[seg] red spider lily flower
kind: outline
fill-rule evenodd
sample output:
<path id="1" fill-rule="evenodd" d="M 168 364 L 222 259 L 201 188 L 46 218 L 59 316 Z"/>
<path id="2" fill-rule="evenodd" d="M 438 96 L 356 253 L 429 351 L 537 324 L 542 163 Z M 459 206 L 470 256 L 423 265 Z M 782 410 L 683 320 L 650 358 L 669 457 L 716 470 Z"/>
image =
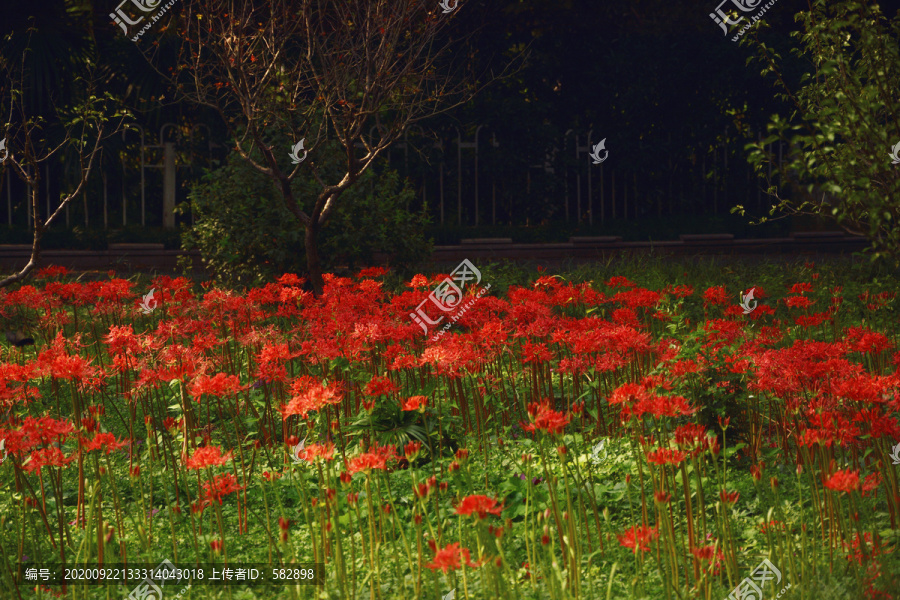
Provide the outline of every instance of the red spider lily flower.
<path id="1" fill-rule="evenodd" d="M 43 466 L 49 466 L 64 467 L 75 459 L 75 456 L 66 457 L 59 448 L 53 446 L 46 448 L 37 450 L 31 453 L 29 461 L 23 466 L 23 470 L 30 473 L 36 471 L 40 473 Z"/>
<path id="2" fill-rule="evenodd" d="M 855 562 L 860 565 L 867 561 L 875 557 L 881 553 L 880 544 L 873 545 L 871 533 L 865 532 L 862 537 L 857 532 L 850 543 L 842 542 L 843 549 L 847 554 L 847 560 Z M 877 594 L 867 594 L 868 597 L 875 598 Z M 889 598 L 888 594 L 884 594 L 884 598 Z M 870 584 L 869 590 L 873 591 Z"/>
<path id="3" fill-rule="evenodd" d="M 680 450 L 676 450 L 665 448 L 660 448 L 647 454 L 647 458 L 649 462 L 660 465 L 670 464 L 677 465 L 681 463 L 686 458 L 687 454 Z"/>
<path id="4" fill-rule="evenodd" d="M 401 409 L 404 411 L 413 411 L 421 409 L 424 409 L 427 404 L 427 396 L 418 395 L 416 396 L 412 396 L 406 400 L 401 404 Z"/>
<path id="5" fill-rule="evenodd" d="M 609 287 L 628 287 L 630 288 L 637 287 L 637 284 L 631 281 L 627 278 L 623 276 L 614 276 L 605 284 Z"/>
<path id="6" fill-rule="evenodd" d="M 803 282 L 794 284 L 790 289 L 790 294 L 803 294 L 807 292 L 812 292 L 813 288 L 811 284 L 807 282 Z"/>
<path id="7" fill-rule="evenodd" d="M 810 299 L 804 296 L 790 296 L 784 299 L 786 305 L 790 308 L 801 308 L 805 309 L 810 307 L 814 303 Z"/>
<path id="8" fill-rule="evenodd" d="M 554 410 L 550 408 L 549 402 L 543 403 L 530 403 L 528 407 L 528 412 L 531 416 L 533 420 L 532 424 L 521 423 L 523 430 L 531 432 L 539 429 L 551 434 L 557 434 L 562 432 L 569 423 L 569 418 L 563 413 Z"/>
<path id="9" fill-rule="evenodd" d="M 237 376 L 224 373 L 218 373 L 213 376 L 201 375 L 194 379 L 189 387 L 189 394 L 198 402 L 203 394 L 215 396 L 223 396 L 235 394 L 243 389 Z"/>
<path id="10" fill-rule="evenodd" d="M 674 433 L 674 437 L 677 445 L 682 446 L 691 446 L 703 440 L 706 436 L 706 428 L 702 425 L 690 423 L 681 426 L 675 429 Z"/>
<path id="11" fill-rule="evenodd" d="M 314 378 L 309 376 L 303 376 L 292 382 L 291 391 L 294 395 L 282 412 L 284 419 L 296 414 L 305 419 L 309 411 L 321 410 L 324 406 L 338 404 L 342 401 L 339 384 L 324 385 Z"/>
<path id="12" fill-rule="evenodd" d="M 882 481 L 882 476 L 880 472 L 874 472 L 865 477 L 865 479 L 861 486 L 861 490 L 864 497 L 874 490 L 878 488 Z"/>
<path id="13" fill-rule="evenodd" d="M 848 470 L 838 470 L 824 482 L 825 487 L 834 491 L 844 493 L 849 493 L 860 489 L 859 471 L 852 471 Z"/>
<path id="14" fill-rule="evenodd" d="M 656 502 L 663 504 L 669 503 L 672 499 L 672 495 L 670 493 L 659 491 L 655 491 L 654 496 Z"/>
<path id="15" fill-rule="evenodd" d="M 750 319 L 755 320 L 761 319 L 766 315 L 775 315 L 775 309 L 771 306 L 762 304 L 758 305 L 754 311 L 748 315 Z"/>
<path id="16" fill-rule="evenodd" d="M 704 300 L 704 306 L 715 305 L 726 305 L 728 302 L 728 296 L 724 286 L 715 286 L 707 289 L 703 294 Z"/>
<path id="17" fill-rule="evenodd" d="M 65 266 L 49 265 L 48 266 L 39 270 L 35 275 L 35 279 L 41 279 L 59 277 L 65 277 L 70 272 Z"/>
<path id="18" fill-rule="evenodd" d="M 642 551 L 650 551 L 649 543 L 658 537 L 658 528 L 640 527 L 634 526 L 623 534 L 617 535 L 620 545 L 631 549 L 635 554 L 639 548 Z"/>
<path id="19" fill-rule="evenodd" d="M 876 354 L 893 349 L 894 345 L 887 336 L 881 333 L 871 331 L 863 327 L 849 327 L 847 333 L 845 340 L 850 350 L 856 352 L 866 352 Z"/>
<path id="20" fill-rule="evenodd" d="M 716 548 L 717 544 L 710 544 L 704 546 L 691 548 L 691 552 L 698 562 L 705 562 L 709 564 L 703 567 L 704 571 L 708 571 L 715 575 L 719 574 L 720 566 L 724 559 L 724 554 L 722 550 Z"/>
<path id="21" fill-rule="evenodd" d="M 421 274 L 416 274 L 406 285 L 411 288 L 417 288 L 426 287 L 430 284 L 428 278 Z"/>
<path id="22" fill-rule="evenodd" d="M 716 551 L 716 544 L 711 544 L 700 547 L 693 547 L 690 552 L 699 560 L 710 561 L 722 555 L 721 551 Z"/>
<path id="23" fill-rule="evenodd" d="M 102 338 L 108 346 L 110 353 L 115 355 L 126 354 L 134 355 L 140 353 L 143 347 L 141 340 L 146 338 L 136 336 L 131 325 L 121 326 L 116 326 L 111 326 L 108 334 Z"/>
<path id="24" fill-rule="evenodd" d="M 729 492 L 725 489 L 720 490 L 720 500 L 725 504 L 732 504 L 736 503 L 739 498 L 740 493 L 736 491 Z"/>
<path id="25" fill-rule="evenodd" d="M 488 513 L 499 516 L 503 509 L 503 505 L 499 505 L 497 500 L 484 495 L 471 495 L 462 499 L 456 507 L 455 514 L 466 516 L 477 514 L 479 520 L 484 519 Z"/>
<path id="26" fill-rule="evenodd" d="M 70 355 L 58 352 L 54 348 L 41 353 L 38 359 L 38 364 L 43 368 L 49 371 L 52 378 L 83 382 L 95 375 L 96 369 L 90 365 L 90 362 L 78 355 Z"/>
<path id="27" fill-rule="evenodd" d="M 21 431 L 27 440 L 21 440 L 21 445 L 14 450 L 26 450 L 39 444 L 48 444 L 54 442 L 63 443 L 75 429 L 70 421 L 53 419 L 47 415 L 36 419 L 28 415 L 23 421 Z M 7 449 L 13 452 L 13 446 L 7 441 Z"/>
<path id="28" fill-rule="evenodd" d="M 184 460 L 185 467 L 188 469 L 197 470 L 207 467 L 223 465 L 232 458 L 232 452 L 223 455 L 221 449 L 216 446 L 203 446 L 196 449 L 191 457 Z"/>
<path id="29" fill-rule="evenodd" d="M 522 356 L 521 361 L 525 364 L 538 364 L 547 362 L 552 358 L 552 354 L 547 348 L 545 344 L 535 344 L 529 341 L 524 342 L 521 352 Z"/>
<path id="30" fill-rule="evenodd" d="M 627 418 L 631 415 L 641 418 L 646 414 L 651 414 L 657 417 L 667 416 L 674 417 L 694 414 L 697 409 L 691 406 L 685 398 L 680 396 L 659 396 L 648 393 L 636 402 L 632 408 L 625 406 L 622 411 L 623 418 Z"/>
<path id="31" fill-rule="evenodd" d="M 291 273 L 286 273 L 277 279 L 277 283 L 287 286 L 291 286 L 300 287 L 305 283 L 306 279 L 295 274 Z"/>
<path id="32" fill-rule="evenodd" d="M 660 292 L 653 291 L 642 288 L 637 288 L 617 293 L 616 295 L 609 299 L 609 302 L 622 304 L 626 307 L 633 310 L 639 308 L 648 308 L 656 306 L 662 297 Z"/>
<path id="33" fill-rule="evenodd" d="M 477 568 L 480 564 L 471 562 L 470 557 L 470 551 L 466 548 L 460 548 L 459 542 L 454 542 L 442 549 L 438 550 L 433 561 L 425 565 L 425 567 L 433 570 L 440 569 L 446 574 L 449 570 L 456 570 L 461 567 L 460 559 L 461 555 L 465 560 L 466 565 L 473 568 Z"/>
<path id="34" fill-rule="evenodd" d="M 619 325 L 630 327 L 636 329 L 640 327 L 641 323 L 636 312 L 632 308 L 619 308 L 612 311 L 612 318 L 613 322 Z"/>
<path id="35" fill-rule="evenodd" d="M 745 314 L 742 306 L 736 305 L 731 305 L 725 309 L 724 313 L 726 317 L 739 317 Z"/>
<path id="36" fill-rule="evenodd" d="M 404 454 L 408 461 L 412 462 L 418 455 L 422 447 L 422 443 L 417 441 L 411 441 L 405 445 L 404 450 Z"/>
<path id="37" fill-rule="evenodd" d="M 112 433 L 100 432 L 95 435 L 88 443 L 84 445 L 84 450 L 88 452 L 102 449 L 105 445 L 106 453 L 107 454 L 128 444 L 128 441 L 118 441 Z"/>
<path id="38" fill-rule="evenodd" d="M 423 498 L 427 497 L 430 493 L 431 488 L 427 484 L 423 484 L 413 485 L 413 489 L 414 495 L 418 498 Z"/>
<path id="39" fill-rule="evenodd" d="M 244 489 L 244 486 L 239 485 L 233 473 L 225 473 L 227 474 L 215 476 L 212 481 L 203 483 L 203 497 L 200 502 L 203 507 L 209 505 L 214 501 L 221 505 L 224 496 Z"/>
<path id="40" fill-rule="evenodd" d="M 750 470 L 752 476 L 756 481 L 760 481 L 765 463 L 761 462 L 757 465 L 751 465 Z"/>
<path id="41" fill-rule="evenodd" d="M 363 471 L 367 474 L 373 469 L 380 470 L 386 470 L 388 461 L 396 459 L 396 448 L 392 445 L 384 447 L 375 447 L 373 451 L 361 454 L 355 457 L 351 458 L 348 464 L 348 473 L 353 474 Z"/>
<path id="42" fill-rule="evenodd" d="M 369 396 L 376 397 L 382 395 L 387 395 L 399 391 L 399 387 L 388 377 L 379 377 L 375 376 L 367 384 L 364 390 L 364 393 Z"/>
<path id="43" fill-rule="evenodd" d="M 217 553 L 221 552 L 222 548 L 222 544 L 223 545 L 221 540 L 211 540 L 210 545 L 211 549 L 216 553 Z"/>
<path id="44" fill-rule="evenodd" d="M 308 462 L 313 463 L 320 459 L 325 461 L 329 461 L 333 460 L 335 447 L 333 443 L 320 444 L 316 443 L 313 443 L 298 452 L 297 455 L 299 458 Z"/>
<path id="45" fill-rule="evenodd" d="M 649 393 L 644 387 L 636 383 L 627 383 L 620 386 L 612 392 L 608 400 L 609 405 L 622 404 L 632 404 L 640 401 L 649 398 Z"/>
<path id="46" fill-rule="evenodd" d="M 455 456 L 459 461 L 463 461 L 463 462 L 468 459 L 469 455 L 469 451 L 467 449 L 461 448 L 456 451 Z"/>
<path id="47" fill-rule="evenodd" d="M 280 381 L 285 381 L 287 378 L 287 371 L 283 365 L 283 363 L 299 356 L 300 352 L 291 352 L 287 343 L 278 344 L 272 344 L 266 343 L 258 355 L 254 357 L 257 365 L 257 369 L 255 375 L 265 382 Z"/>

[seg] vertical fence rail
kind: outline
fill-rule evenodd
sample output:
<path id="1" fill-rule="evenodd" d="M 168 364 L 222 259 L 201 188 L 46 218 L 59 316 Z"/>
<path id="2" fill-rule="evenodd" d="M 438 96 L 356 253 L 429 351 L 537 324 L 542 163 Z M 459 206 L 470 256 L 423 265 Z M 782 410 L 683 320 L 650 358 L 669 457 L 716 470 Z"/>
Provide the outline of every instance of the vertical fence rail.
<path id="1" fill-rule="evenodd" d="M 547 218 L 578 225 L 607 226 L 610 220 L 637 220 L 652 214 L 655 218 L 728 213 L 728 207 L 737 203 L 752 204 L 752 186 L 756 186 L 755 214 L 762 214 L 770 205 L 763 197 L 764 179 L 780 172 L 795 150 L 777 141 L 778 149 L 769 144 L 764 148 L 773 158 L 758 177 L 749 164 L 744 172 L 743 142 L 727 142 L 727 135 L 689 158 L 672 153 L 645 173 L 629 167 L 616 151 L 615 141 L 610 142 L 612 160 L 594 165 L 591 157 L 595 128 L 567 128 L 556 142 L 520 149 L 520 140 L 504 141 L 504 136 L 486 124 L 472 124 L 439 131 L 413 126 L 386 152 L 387 164 L 394 163 L 413 184 L 418 201 L 435 203 L 427 208 L 439 224 L 448 225 L 447 205 L 448 177 L 456 180 L 456 225 L 464 227 L 524 222 L 526 216 L 537 223 Z M 106 228 L 118 223 L 116 194 L 120 194 L 121 227 L 132 225 L 139 194 L 141 226 L 155 225 L 174 226 L 175 193 L 184 180 L 175 177 L 178 167 L 194 182 L 203 174 L 199 164 L 211 165 L 214 152 L 211 129 L 202 123 L 189 127 L 165 122 L 153 144 L 140 124 L 122 131 L 121 146 L 101 151 L 100 168 L 94 170 L 81 202 L 65 209 L 65 224 L 71 226 L 71 209 L 77 221 Z M 33 222 L 28 202 L 32 191 L 5 167 L 0 188 L 6 195 L 6 220 L 9 227 Z M 66 154 L 57 165 L 45 164 L 42 206 L 48 216 L 55 207 L 50 195 L 70 189 L 77 164 Z M 147 169 L 163 169 L 162 177 L 152 179 L 152 190 L 148 190 Z M 456 143 L 456 160 L 447 160 L 446 144 Z M 508 158 L 517 158 L 524 167 L 506 168 Z M 139 173 L 139 187 L 128 183 Z M 483 201 L 489 194 L 490 214 Z M 498 150 L 502 145 L 505 153 L 502 161 Z M 490 133 L 483 148 L 480 139 Z M 395 153 L 402 150 L 402 165 Z M 132 129 L 140 139 L 128 136 Z M 599 198 L 594 198 L 595 188 L 599 188 Z M 754 138 L 761 143 L 762 131 Z M 771 183 L 781 186 L 781 178 Z"/>

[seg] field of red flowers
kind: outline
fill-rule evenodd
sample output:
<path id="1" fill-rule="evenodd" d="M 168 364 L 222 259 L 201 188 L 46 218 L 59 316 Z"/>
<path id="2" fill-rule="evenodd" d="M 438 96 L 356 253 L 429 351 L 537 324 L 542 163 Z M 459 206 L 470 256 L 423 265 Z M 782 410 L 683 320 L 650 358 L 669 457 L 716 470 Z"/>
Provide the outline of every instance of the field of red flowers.
<path id="1" fill-rule="evenodd" d="M 350 277 L 328 276 L 324 295 L 316 298 L 290 273 L 265 286 L 237 292 L 182 278 L 75 277 L 60 268 L 46 268 L 31 284 L 0 292 L 0 312 L 10 343 L 0 349 L 0 590 L 1 598 L 179 598 L 562 599 L 894 598 L 900 587 L 897 534 L 900 523 L 900 370 L 897 279 L 839 265 L 779 265 L 740 279 L 727 267 L 665 278 L 647 268 L 586 267 L 565 276 L 481 266 L 490 288 L 434 342 L 409 315 L 447 275 L 417 275 L 407 282 L 377 267 Z M 108 570 L 166 562 L 185 575 L 176 583 L 143 571 L 120 578 Z M 266 582 L 236 576 L 250 564 L 260 568 Z M 210 580 L 215 567 L 233 572 L 228 585 Z M 753 310 L 740 298 L 754 286 Z"/>

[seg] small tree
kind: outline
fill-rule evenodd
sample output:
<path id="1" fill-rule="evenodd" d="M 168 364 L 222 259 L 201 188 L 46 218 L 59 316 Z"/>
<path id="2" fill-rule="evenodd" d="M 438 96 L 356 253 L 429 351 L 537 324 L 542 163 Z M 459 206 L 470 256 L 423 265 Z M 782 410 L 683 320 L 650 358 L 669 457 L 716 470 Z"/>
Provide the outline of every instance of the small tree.
<path id="1" fill-rule="evenodd" d="M 876 4 L 851 0 L 816 0 L 809 11 L 796 15 L 804 30 L 792 33 L 801 46 L 792 51 L 807 66 L 797 86 L 791 82 L 783 58 L 756 35 L 741 42 L 757 49 L 757 59 L 763 63 L 762 76 L 773 75 L 782 91 L 780 96 L 794 108 L 790 119 L 774 115 L 767 127 L 769 135 L 759 143 L 748 144 L 750 162 L 761 175 L 768 167 L 799 194 L 790 199 L 781 198 L 778 188 L 769 181 L 769 193 L 779 200 L 769 213 L 806 214 L 831 218 L 847 231 L 870 238 L 875 257 L 900 256 L 900 166 L 893 164 L 889 155 L 893 146 L 900 141 L 900 16 L 888 24 Z M 764 148 L 778 139 L 787 142 L 791 149 L 780 169 L 776 157 Z M 732 210 L 744 213 L 742 205 Z"/>
<path id="2" fill-rule="evenodd" d="M 39 264 L 42 238 L 51 225 L 68 204 L 82 192 L 101 151 L 102 141 L 122 130 L 126 114 L 116 109 L 114 100 L 108 93 L 98 97 L 95 93 L 96 83 L 90 71 L 86 70 L 75 77 L 73 93 L 67 98 L 50 97 L 50 113 L 42 116 L 30 114 L 32 92 L 26 82 L 26 55 L 11 57 L 0 51 L 0 114 L 5 115 L 5 121 L 0 138 L 5 139 L 5 153 L 0 150 L 0 158 L 5 157 L 0 168 L 9 168 L 29 187 L 28 208 L 32 231 L 32 245 L 30 258 L 26 265 L 18 271 L 0 280 L 0 289 L 22 280 Z M 46 215 L 41 214 L 39 199 L 41 176 L 41 166 L 67 152 L 73 152 L 78 160 L 78 180 L 74 190 L 61 196 L 57 207 Z M 9 50 L 11 34 L 4 41 L 4 50 Z"/>
<path id="3" fill-rule="evenodd" d="M 323 282 L 317 242 L 320 229 L 339 204 L 340 197 L 411 124 L 441 113 L 469 100 L 483 83 L 467 81 L 458 76 L 465 66 L 465 54 L 452 52 L 458 41 L 445 34 L 454 14 L 441 14 L 437 1 L 405 0 L 290 0 L 271 2 L 220 0 L 183 0 L 176 67 L 167 74 L 154 55 L 147 59 L 173 83 L 180 96 L 216 110 L 229 130 L 239 155 L 274 182 L 285 205 L 305 229 L 305 245 L 310 282 L 316 294 L 322 292 Z M 316 151 L 330 135 L 338 140 L 344 157 L 343 175 L 338 180 L 326 181 L 316 163 Z M 310 210 L 305 210 L 292 191 L 291 184 L 301 169 L 310 169 L 321 189 Z M 274 128 L 289 133 L 295 143 L 306 140 L 299 165 L 288 164 L 289 148 L 274 145 L 269 134 Z M 379 133 L 370 141 L 365 134 L 373 125 Z M 264 159 L 254 160 L 250 148 L 255 148 Z"/>

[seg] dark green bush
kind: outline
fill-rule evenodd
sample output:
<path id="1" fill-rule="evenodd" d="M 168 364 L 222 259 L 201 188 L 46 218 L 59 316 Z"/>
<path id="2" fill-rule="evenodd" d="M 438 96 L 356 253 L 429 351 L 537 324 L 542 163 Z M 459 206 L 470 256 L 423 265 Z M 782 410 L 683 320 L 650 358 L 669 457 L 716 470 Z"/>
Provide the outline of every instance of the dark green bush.
<path id="1" fill-rule="evenodd" d="M 225 166 L 209 173 L 190 191 L 188 204 L 179 208 L 193 210 L 194 226 L 184 230 L 183 245 L 184 249 L 198 249 L 216 279 L 232 284 L 253 285 L 287 272 L 305 273 L 304 227 L 286 208 L 280 194 L 270 179 L 260 173 L 235 153 L 230 156 Z M 319 239 L 320 257 L 325 271 L 334 271 L 340 267 L 354 268 L 373 263 L 375 253 L 383 253 L 392 267 L 409 268 L 430 257 L 431 243 L 425 234 L 428 223 L 427 213 L 411 211 L 414 192 L 394 171 L 369 169 L 339 199 L 340 203 L 320 232 Z M 303 209 L 310 212 L 320 187 L 308 169 L 292 183 L 294 194 Z M 335 146 L 316 153 L 316 160 L 325 181 L 337 181 L 340 177 L 340 157 Z"/>

